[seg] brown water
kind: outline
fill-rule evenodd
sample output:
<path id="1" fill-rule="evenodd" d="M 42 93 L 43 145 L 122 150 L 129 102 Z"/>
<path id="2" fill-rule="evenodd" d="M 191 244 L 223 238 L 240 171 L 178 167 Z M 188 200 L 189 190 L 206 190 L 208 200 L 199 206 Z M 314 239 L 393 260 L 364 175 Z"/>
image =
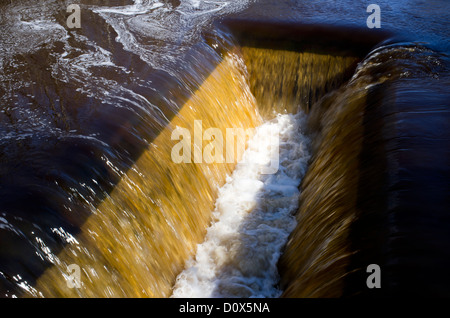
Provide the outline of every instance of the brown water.
<path id="1" fill-rule="evenodd" d="M 108 196 L 102 202 L 81 228 L 81 234 L 76 237 L 78 243 L 67 247 L 56 257 L 60 260 L 37 281 L 36 289 L 45 296 L 74 297 L 167 297 L 170 293 L 175 277 L 183 268 L 184 262 L 195 250 L 195 245 L 201 242 L 210 219 L 218 187 L 224 183 L 224 177 L 232 172 L 234 164 L 194 164 L 177 164 L 171 160 L 171 151 L 174 143 L 171 139 L 171 132 L 178 126 L 194 131 L 194 120 L 201 120 L 204 128 L 218 128 L 225 132 L 225 128 L 243 125 L 250 128 L 262 122 L 256 110 L 255 100 L 248 89 L 241 65 L 230 54 L 214 70 L 171 122 L 152 143 L 151 147 L 145 151 Z M 83 289 L 68 289 L 64 275 L 67 264 L 78 264 L 83 270 Z M 215 87 L 225 87 L 219 92 L 215 92 Z M 241 159 L 235 158 L 234 163 Z"/>
<path id="2" fill-rule="evenodd" d="M 274 114 L 284 112 L 295 113 L 300 110 L 309 111 L 313 103 L 326 93 L 337 87 L 345 81 L 348 71 L 356 67 L 357 58 L 337 56 L 307 52 L 297 53 L 299 52 L 247 47 L 242 48 L 243 56 L 247 63 L 250 76 L 250 87 L 258 102 L 258 107 L 263 116 L 268 117 Z"/>
<path id="3" fill-rule="evenodd" d="M 416 194 L 415 199 L 409 196 L 410 188 L 396 185 L 402 194 L 387 198 L 391 184 L 402 182 L 396 169 L 409 169 L 390 158 L 397 151 L 401 153 L 404 161 L 415 160 L 409 152 L 417 153 L 415 147 L 404 143 L 404 134 L 411 134 L 416 141 L 430 136 L 420 131 L 429 124 L 425 121 L 406 133 L 402 123 L 393 123 L 390 116 L 397 113 L 402 116 L 396 105 L 406 103 L 409 112 L 426 112 L 431 106 L 433 115 L 439 121 L 448 116 L 448 109 L 441 102 L 431 105 L 386 95 L 385 89 L 394 83 L 407 83 L 415 88 L 424 79 L 436 85 L 448 85 L 445 62 L 426 48 L 394 46 L 378 50 L 361 63 L 351 81 L 343 87 L 325 96 L 312 107 L 308 128 L 313 137 L 313 155 L 308 171 L 301 185 L 302 191 L 297 218 L 298 226 L 293 232 L 280 262 L 280 271 L 284 273 L 281 284 L 284 290 L 283 297 L 336 297 L 362 295 L 393 296 L 408 295 L 447 295 L 446 287 L 438 283 L 439 277 L 431 274 L 427 266 L 440 267 L 447 263 L 447 256 L 432 254 L 440 248 L 429 242 L 430 228 L 408 219 L 412 216 L 394 213 L 398 206 L 415 201 L 422 219 L 440 217 L 442 221 L 447 220 L 443 213 L 446 204 L 438 208 L 427 209 L 422 208 L 430 203 L 423 199 L 429 195 L 426 190 Z M 390 277 L 384 278 L 381 290 L 370 290 L 364 285 L 368 275 L 366 269 L 369 264 L 379 264 Z M 427 168 L 430 174 L 436 166 L 431 162 L 439 162 L 433 153 L 421 154 L 422 162 L 408 167 L 415 171 L 407 174 L 420 176 Z M 406 253 L 406 242 L 417 244 L 416 234 L 424 240 L 419 244 L 429 245 L 428 257 L 422 256 L 423 250 L 414 255 Z M 444 188 L 430 190 L 439 197 L 439 191 L 448 187 L 448 183 L 435 180 Z M 418 278 L 426 274 L 430 282 L 420 282 Z M 397 145 L 391 150 L 385 145 L 393 141 Z M 420 266 L 412 265 L 413 259 L 419 260 Z M 409 94 L 417 94 L 421 90 L 415 90 Z M 384 154 L 393 150 L 389 157 Z M 435 233 L 444 241 L 443 235 Z M 404 281 L 397 285 L 399 278 Z M 423 98 L 420 92 L 416 97 Z"/>

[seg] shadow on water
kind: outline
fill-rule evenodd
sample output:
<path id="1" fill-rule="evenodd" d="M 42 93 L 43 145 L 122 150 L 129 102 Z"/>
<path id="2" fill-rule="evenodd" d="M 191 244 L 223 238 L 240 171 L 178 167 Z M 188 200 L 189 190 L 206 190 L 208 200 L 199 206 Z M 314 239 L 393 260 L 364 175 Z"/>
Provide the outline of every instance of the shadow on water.
<path id="1" fill-rule="evenodd" d="M 292 234 L 279 265 L 285 297 L 302 297 L 403 296 L 414 295 L 442 297 L 448 295 L 448 275 L 445 270 L 448 265 L 448 232 L 448 201 L 445 194 L 448 190 L 448 101 L 448 57 L 416 44 L 401 43 L 376 49 L 360 64 L 351 83 L 337 94 L 331 94 L 314 105 L 309 123 L 318 132 L 313 139 L 312 159 L 307 174 L 301 183 L 302 194 L 297 215 L 299 224 Z M 365 271 L 369 264 L 378 264 L 381 268 L 382 289 L 369 289 L 365 282 L 370 274 Z"/>
<path id="2" fill-rule="evenodd" d="M 74 80 L 54 76 L 51 66 L 57 63 L 54 53 L 63 53 L 65 48 L 63 42 L 45 43 L 36 52 L 19 54 L 9 61 L 4 62 L 5 75 L 21 74 L 32 86 L 16 88 L 13 80 L 5 82 L 4 111 L 0 116 L 1 124 L 0 131 L 5 137 L 1 144 L 0 217 L 7 220 L 0 232 L 1 294 L 20 293 L 14 273 L 32 285 L 53 264 L 44 255 L 35 252 L 46 248 L 55 254 L 64 249 L 66 241 L 56 229 L 64 229 L 71 235 L 80 234 L 80 228 L 91 215 L 91 209 L 102 202 L 159 135 L 222 60 L 223 53 L 235 45 L 245 47 L 278 49 L 329 54 L 330 50 L 360 58 L 375 46 L 388 39 L 390 35 L 386 31 L 371 32 L 345 27 L 237 20 L 224 21 L 224 29 L 211 31 L 178 58 L 169 71 L 150 66 L 137 54 L 131 53 L 115 40 L 118 34 L 102 17 L 87 9 L 82 15 L 86 18 L 82 30 L 69 32 L 70 56 L 80 58 L 89 47 L 89 41 L 111 52 L 111 60 L 118 68 L 91 67 L 89 74 L 84 77 L 78 73 Z M 439 171 L 431 169 L 402 170 L 398 167 L 398 173 L 417 171 L 417 175 L 399 178 L 413 190 L 402 199 L 404 186 L 396 185 L 399 192 L 386 194 L 380 190 L 391 186 L 390 165 L 396 163 L 401 152 L 392 150 L 385 158 L 378 150 L 391 146 L 388 139 L 380 141 L 371 133 L 385 129 L 383 121 L 371 121 L 373 117 L 378 118 L 378 109 L 372 108 L 366 112 L 365 122 L 367 147 L 363 150 L 361 161 L 373 165 L 376 169 L 362 167 L 361 191 L 373 190 L 373 196 L 366 199 L 363 194 L 358 196 L 360 209 L 368 209 L 370 215 L 355 224 L 353 235 L 356 244 L 355 249 L 366 249 L 373 255 L 381 255 L 376 260 L 390 268 L 394 277 L 398 271 L 395 261 L 387 262 L 383 252 L 399 240 L 374 227 L 366 234 L 365 229 L 373 224 L 387 224 L 389 230 L 400 226 L 397 216 L 410 221 L 405 211 L 409 211 L 410 203 L 422 189 L 413 180 L 438 180 L 439 188 L 424 192 L 431 200 L 420 199 L 414 209 L 417 234 L 424 227 L 420 224 L 430 200 L 435 202 L 431 220 L 449 221 L 443 210 L 449 203 L 441 194 L 448 190 L 448 170 Z M 348 69 L 331 77 L 331 86 L 315 88 L 306 102 L 307 108 L 319 97 L 342 84 L 352 73 Z M 361 268 L 370 257 L 362 252 L 354 258 L 355 269 L 359 269 L 352 280 L 363 280 Z M 99 77 L 122 88 L 116 99 L 108 99 L 108 85 L 103 85 Z M 448 150 L 439 143 L 433 143 L 432 150 L 447 158 Z M 446 232 L 440 231 L 442 241 L 436 240 L 437 252 L 449 242 Z M 421 237 L 408 230 L 411 240 L 400 243 L 403 247 L 412 242 L 420 245 Z M 61 9 L 54 18 L 63 26 L 66 12 Z M 375 170 L 387 168 L 386 174 L 376 174 Z M 409 274 L 405 272 L 398 277 L 405 280 Z M 80 83 L 89 82 L 86 86 L 80 91 Z M 218 49 L 213 49 L 211 43 L 220 44 Z M 431 150 L 422 144 L 417 149 Z M 349 287 L 348 295 L 357 293 Z M 87 37 L 88 42 L 79 40 L 81 36 Z M 404 205 L 393 206 L 392 202 L 400 202 Z M 388 122 L 387 131 L 395 122 Z M 376 97 L 383 94 L 370 91 Z M 172 1 L 173 6 L 179 5 L 179 1 Z M 45 121 L 49 126 L 38 126 Z M 396 96 L 394 91 L 388 97 Z"/>
<path id="3" fill-rule="evenodd" d="M 359 187 L 358 204 L 361 214 L 352 227 L 350 237 L 355 252 L 347 281 L 346 296 L 380 297 L 450 297 L 449 288 L 450 278 L 448 271 L 450 256 L 450 238 L 448 230 L 450 222 L 448 193 L 450 189 L 449 159 L 450 122 L 449 93 L 443 88 L 449 85 L 449 79 L 444 70 L 440 70 L 438 78 L 430 78 L 429 72 L 416 77 L 400 79 L 393 83 L 380 85 L 370 89 L 365 115 L 364 147 L 361 153 L 361 175 Z M 378 264 L 381 269 L 381 289 L 364 288 L 368 274 L 365 269 L 369 264 Z"/>

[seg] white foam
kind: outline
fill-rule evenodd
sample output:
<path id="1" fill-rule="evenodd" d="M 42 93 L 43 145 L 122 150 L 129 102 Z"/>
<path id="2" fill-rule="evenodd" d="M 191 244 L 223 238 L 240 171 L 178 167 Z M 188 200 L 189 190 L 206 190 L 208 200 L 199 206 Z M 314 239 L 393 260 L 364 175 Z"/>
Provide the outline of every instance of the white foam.
<path id="1" fill-rule="evenodd" d="M 257 128 L 254 136 L 251 140 L 242 160 L 220 190 L 213 216 L 214 220 L 207 231 L 205 241 L 198 245 L 195 257 L 187 262 L 186 268 L 177 278 L 172 297 L 202 298 L 211 297 L 278 297 L 281 293 L 277 286 L 279 278 L 276 265 L 282 248 L 285 244 L 290 233 L 296 224 L 293 214 L 298 207 L 299 192 L 298 187 L 306 169 L 309 157 L 308 148 L 309 141 L 302 131 L 304 125 L 305 115 L 301 113 L 295 115 L 288 114 L 278 115 L 275 120 L 268 122 Z M 279 134 L 279 168 L 277 173 L 270 175 L 261 174 L 260 162 L 269 162 L 275 154 L 271 150 L 277 148 L 267 144 L 273 134 Z"/>
<path id="2" fill-rule="evenodd" d="M 241 9 L 248 4 L 248 0 L 230 1 L 216 1 L 182 0 L 178 6 L 174 6 L 155 0 L 135 0 L 132 5 L 111 7 L 103 6 L 95 6 L 90 9 L 99 14 L 114 30 L 117 34 L 116 41 L 122 44 L 124 49 L 140 56 L 141 59 L 156 69 L 160 69 L 161 65 L 165 65 L 164 70 L 170 72 L 170 67 L 167 67 L 167 63 L 172 64 L 177 54 L 181 55 L 195 43 L 199 38 L 203 29 L 215 18 Z M 161 54 L 161 52 L 171 52 L 171 54 Z"/>

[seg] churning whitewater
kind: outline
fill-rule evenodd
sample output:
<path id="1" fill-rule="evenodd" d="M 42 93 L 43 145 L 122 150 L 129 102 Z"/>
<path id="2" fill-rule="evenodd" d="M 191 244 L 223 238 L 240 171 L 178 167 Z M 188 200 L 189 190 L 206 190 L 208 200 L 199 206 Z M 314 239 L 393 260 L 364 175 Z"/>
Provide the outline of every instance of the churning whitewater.
<path id="1" fill-rule="evenodd" d="M 309 158 L 309 141 L 304 131 L 306 116 L 302 111 L 295 115 L 289 114 L 280 114 L 274 119 L 256 128 L 254 136 L 250 140 L 242 159 L 237 165 L 232 175 L 227 177 L 226 184 L 220 189 L 213 214 L 213 221 L 207 232 L 204 243 L 198 245 L 196 255 L 186 263 L 185 269 L 177 278 L 172 297 L 200 298 L 213 297 L 280 297 L 281 291 L 277 288 L 278 280 L 277 261 L 290 233 L 296 225 L 294 213 L 298 207 L 300 183 L 306 171 Z M 280 169 L 274 174 L 263 174 L 264 168 L 278 160 Z"/>

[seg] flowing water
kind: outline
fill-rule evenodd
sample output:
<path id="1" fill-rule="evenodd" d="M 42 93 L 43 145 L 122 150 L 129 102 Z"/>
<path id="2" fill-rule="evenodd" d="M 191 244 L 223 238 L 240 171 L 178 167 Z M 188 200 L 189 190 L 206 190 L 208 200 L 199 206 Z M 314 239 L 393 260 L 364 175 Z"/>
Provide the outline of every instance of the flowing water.
<path id="1" fill-rule="evenodd" d="M 444 274 L 448 265 L 448 216 L 443 212 L 448 206 L 448 123 L 449 51 L 448 1 L 378 1 L 382 9 L 382 30 L 366 29 L 365 1 L 257 1 L 147 0 L 81 0 L 81 29 L 68 29 L 66 22 L 68 1 L 0 1 L 0 294 L 4 297 L 330 297 L 361 294 L 366 263 L 381 263 L 392 287 L 415 285 L 404 279 L 414 271 L 425 273 L 430 281 L 416 284 L 427 292 L 446 295 Z M 204 133 L 211 128 L 224 134 L 231 128 L 254 131 L 246 142 L 246 152 L 234 151 L 229 161 L 211 163 L 195 160 L 205 154 L 210 140 Z M 174 133 L 179 127 L 190 133 L 188 162 L 173 161 Z M 274 149 L 278 149 L 277 173 L 262 174 L 255 162 L 274 162 Z M 70 284 L 72 264 L 80 269 L 78 289 Z M 413 209 L 431 201 L 426 215 Z M 428 183 L 430 191 L 415 186 L 418 179 Z"/>
<path id="2" fill-rule="evenodd" d="M 308 148 L 309 142 L 303 131 L 305 124 L 305 115 L 301 112 L 294 116 L 290 114 L 280 115 L 275 119 L 259 126 L 240 162 L 224 186 L 220 188 L 213 215 L 213 223 L 207 230 L 205 241 L 197 247 L 195 258 L 188 261 L 185 269 L 178 277 L 173 293 L 173 297 L 277 297 L 281 292 L 276 288 L 278 281 L 277 262 L 281 251 L 290 233 L 295 227 L 296 223 L 293 215 L 298 207 L 299 189 L 300 182 L 305 173 L 309 157 Z M 279 156 L 279 170 L 274 174 L 262 175 L 259 162 L 269 162 Z M 267 139 L 275 140 L 275 144 L 267 145 Z"/>

